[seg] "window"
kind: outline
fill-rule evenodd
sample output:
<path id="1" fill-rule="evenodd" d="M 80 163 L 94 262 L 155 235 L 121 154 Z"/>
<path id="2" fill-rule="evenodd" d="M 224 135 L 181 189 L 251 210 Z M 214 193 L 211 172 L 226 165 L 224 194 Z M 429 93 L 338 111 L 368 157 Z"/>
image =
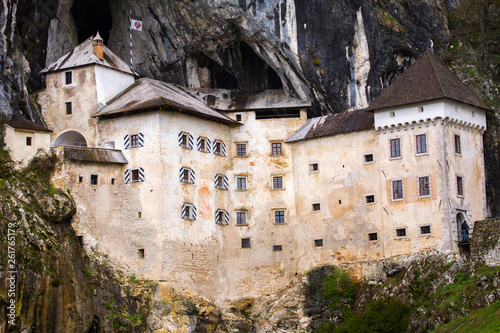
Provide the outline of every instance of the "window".
<path id="1" fill-rule="evenodd" d="M 32 144 L 32 137 L 26 137 L 26 144 L 27 146 L 31 146 Z"/>
<path id="2" fill-rule="evenodd" d="M 375 202 L 375 195 L 373 194 L 367 194 L 369 195 L 365 195 L 365 203 L 368 204 L 374 204 Z"/>
<path id="3" fill-rule="evenodd" d="M 247 189 L 246 183 L 247 179 L 246 177 L 237 177 L 237 190 L 243 191 Z"/>
<path id="4" fill-rule="evenodd" d="M 184 203 L 182 206 L 181 210 L 181 214 L 183 219 L 192 220 L 196 220 L 197 214 L 197 210 L 195 206 L 189 203 Z"/>
<path id="5" fill-rule="evenodd" d="M 78 177 L 78 182 L 81 183 L 83 182 L 83 177 L 84 176 L 80 175 Z"/>
<path id="6" fill-rule="evenodd" d="M 312 206 L 312 210 L 315 211 L 320 211 L 321 209 L 321 204 L 319 203 L 313 203 Z"/>
<path id="7" fill-rule="evenodd" d="M 238 212 L 236 212 L 236 224 L 239 225 L 246 225 L 246 212 L 242 211 Z"/>
<path id="8" fill-rule="evenodd" d="M 419 197 L 423 197 L 430 196 L 430 187 L 429 176 L 425 176 L 421 177 L 418 177 L 418 189 Z"/>
<path id="9" fill-rule="evenodd" d="M 407 237 L 407 229 L 405 228 L 398 228 L 395 230 L 396 234 L 396 238 L 402 238 Z"/>
<path id="10" fill-rule="evenodd" d="M 371 241 L 377 241 L 378 239 L 378 233 L 376 232 L 372 232 L 374 233 L 368 233 L 368 240 Z"/>
<path id="11" fill-rule="evenodd" d="M 216 142 L 215 148 L 215 152 L 216 154 L 221 155 L 222 153 L 222 146 L 221 142 Z"/>
<path id="12" fill-rule="evenodd" d="M 225 225 L 229 225 L 229 212 L 225 211 L 226 210 L 217 209 L 215 213 L 215 222 L 218 224 Z"/>
<path id="13" fill-rule="evenodd" d="M 418 112 L 420 113 L 424 111 L 424 108 L 422 107 L 418 107 Z"/>
<path id="14" fill-rule="evenodd" d="M 92 174 L 90 180 L 90 184 L 93 185 L 98 185 L 98 175 L 94 174 Z"/>
<path id="15" fill-rule="evenodd" d="M 200 138 L 199 150 L 205 152 L 206 150 L 206 139 L 202 138 Z"/>
<path id="16" fill-rule="evenodd" d="M 124 141 L 124 148 L 126 149 L 138 147 L 143 147 L 144 145 L 144 134 L 142 133 L 136 133 L 138 134 L 126 135 L 125 134 Z M 114 142 L 112 142 L 113 144 L 113 149 L 114 147 Z"/>
<path id="17" fill-rule="evenodd" d="M 139 170 L 137 169 L 133 169 L 135 170 L 131 170 L 131 178 L 132 182 L 138 182 L 139 180 Z"/>
<path id="18" fill-rule="evenodd" d="M 464 196 L 463 183 L 463 177 L 459 176 L 456 177 L 457 183 L 457 196 Z"/>
<path id="19" fill-rule="evenodd" d="M 237 144 L 237 156 L 244 157 L 248 156 L 247 155 L 247 145 L 244 143 L 239 143 L 241 144 Z"/>
<path id="20" fill-rule="evenodd" d="M 71 85 L 73 82 L 72 76 L 72 72 L 70 71 L 66 72 L 65 73 L 65 77 L 64 79 L 65 85 Z"/>
<path id="21" fill-rule="evenodd" d="M 138 212 L 137 216 L 139 220 L 140 219 L 142 218 L 142 212 Z"/>
<path id="22" fill-rule="evenodd" d="M 401 143 L 400 138 L 396 138 L 394 139 L 390 139 L 390 157 L 393 158 L 397 158 L 401 157 L 401 149 L 400 145 Z"/>
<path id="23" fill-rule="evenodd" d="M 216 188 L 226 190 L 228 189 L 228 177 L 220 174 L 216 174 L 215 177 L 214 184 Z"/>
<path id="24" fill-rule="evenodd" d="M 183 166 L 180 170 L 179 178 L 180 182 L 189 183 L 195 183 L 195 171 L 192 169 L 184 167 Z"/>
<path id="25" fill-rule="evenodd" d="M 208 139 L 204 137 L 198 137 L 197 140 L 197 150 L 205 153 L 210 153 L 211 151 L 211 141 Z"/>
<path id="26" fill-rule="evenodd" d="M 401 200 L 404 198 L 403 187 L 403 180 L 395 180 L 393 181 L 392 182 L 392 200 Z"/>
<path id="27" fill-rule="evenodd" d="M 188 146 L 188 134 L 182 133 L 181 138 L 180 146 L 181 145 L 183 147 L 187 148 Z"/>
<path id="28" fill-rule="evenodd" d="M 460 136 L 458 135 L 454 135 L 454 143 L 455 153 L 457 154 L 461 154 L 461 147 Z"/>
<path id="29" fill-rule="evenodd" d="M 282 251 L 282 245 L 273 245 L 273 252 L 278 252 Z"/>
<path id="30" fill-rule="evenodd" d="M 416 135 L 416 154 L 423 154 L 427 153 L 427 147 L 426 138 L 426 134 Z"/>
<path id="31" fill-rule="evenodd" d="M 374 154 L 372 153 L 367 153 L 369 154 L 364 154 L 363 157 L 363 163 L 365 164 L 369 164 L 374 162 Z"/>
<path id="32" fill-rule="evenodd" d="M 314 241 L 314 246 L 317 247 L 322 247 L 323 245 L 323 239 L 317 239 L 315 240 Z"/>
<path id="33" fill-rule="evenodd" d="M 282 155 L 282 146 L 281 142 L 276 142 L 272 143 L 272 155 Z"/>
<path id="34" fill-rule="evenodd" d="M 241 247 L 244 248 L 250 248 L 250 238 L 242 238 L 241 241 Z"/>
<path id="35" fill-rule="evenodd" d="M 317 163 L 313 163 L 309 164 L 309 170 L 311 173 L 318 172 L 319 170 L 319 164 Z"/>
<path id="36" fill-rule="evenodd" d="M 421 226 L 419 227 L 420 235 L 427 235 L 431 234 L 431 226 L 429 225 L 424 225 L 426 226 Z"/>
<path id="37" fill-rule="evenodd" d="M 136 169 L 129 169 L 125 170 L 125 183 L 127 184 L 137 182 L 143 182 L 145 181 L 145 177 L 144 168 L 140 168 Z"/>
<path id="38" fill-rule="evenodd" d="M 114 185 L 115 183 L 115 178 L 111 178 L 111 182 L 110 180 L 111 185 Z"/>
<path id="39" fill-rule="evenodd" d="M 66 109 L 66 113 L 67 115 L 71 115 L 72 113 L 72 102 L 67 102 L 65 103 Z"/>
<path id="40" fill-rule="evenodd" d="M 275 212 L 274 210 L 275 218 L 275 224 L 284 224 L 285 222 L 285 214 L 284 210 L 276 210 Z"/>
<path id="41" fill-rule="evenodd" d="M 140 259 L 144 259 L 145 257 L 145 250 L 143 249 L 138 249 L 138 258 Z"/>
<path id="42" fill-rule="evenodd" d="M 217 155 L 224 156 L 226 156 L 226 146 L 224 142 L 216 140 L 214 140 L 214 145 L 213 149 L 214 149 L 213 153 Z"/>
<path id="43" fill-rule="evenodd" d="M 393 111 L 389 112 L 389 117 L 395 117 L 395 113 L 396 112 Z"/>
<path id="44" fill-rule="evenodd" d="M 242 121 L 242 115 L 241 114 L 237 114 L 236 117 L 236 121 Z"/>
<path id="45" fill-rule="evenodd" d="M 273 176 L 273 189 L 283 189 L 283 176 Z"/>

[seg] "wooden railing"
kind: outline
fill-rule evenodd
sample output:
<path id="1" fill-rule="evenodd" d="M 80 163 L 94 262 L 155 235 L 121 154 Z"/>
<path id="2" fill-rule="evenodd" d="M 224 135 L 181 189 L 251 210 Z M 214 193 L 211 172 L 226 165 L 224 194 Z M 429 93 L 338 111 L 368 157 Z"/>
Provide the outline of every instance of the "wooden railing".
<path id="1" fill-rule="evenodd" d="M 470 244 L 473 233 L 473 229 L 472 228 L 470 229 L 457 231 L 456 234 L 456 239 L 458 243 L 459 247 L 461 245 L 466 245 Z"/>

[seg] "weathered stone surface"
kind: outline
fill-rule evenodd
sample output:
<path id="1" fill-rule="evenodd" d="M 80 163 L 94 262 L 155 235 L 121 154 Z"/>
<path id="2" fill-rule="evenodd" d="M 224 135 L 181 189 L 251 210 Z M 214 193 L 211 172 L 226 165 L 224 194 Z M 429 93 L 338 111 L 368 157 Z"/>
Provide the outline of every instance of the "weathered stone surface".
<path id="1" fill-rule="evenodd" d="M 474 224 L 474 228 L 471 240 L 471 259 L 474 264 L 484 264 L 488 266 L 500 266 L 500 218 L 481 221 L 476 221 Z"/>

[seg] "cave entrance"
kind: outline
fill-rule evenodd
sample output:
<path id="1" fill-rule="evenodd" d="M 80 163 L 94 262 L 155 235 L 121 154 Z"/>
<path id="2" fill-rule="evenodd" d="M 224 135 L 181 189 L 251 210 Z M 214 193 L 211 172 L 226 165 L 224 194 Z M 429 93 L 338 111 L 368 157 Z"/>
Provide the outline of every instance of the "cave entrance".
<path id="1" fill-rule="evenodd" d="M 112 17 L 109 5 L 108 0 L 75 0 L 71 8 L 71 13 L 76 25 L 79 43 L 84 41 L 91 36 L 94 36 L 98 30 L 105 43 L 106 45 L 109 38 L 112 25 Z"/>

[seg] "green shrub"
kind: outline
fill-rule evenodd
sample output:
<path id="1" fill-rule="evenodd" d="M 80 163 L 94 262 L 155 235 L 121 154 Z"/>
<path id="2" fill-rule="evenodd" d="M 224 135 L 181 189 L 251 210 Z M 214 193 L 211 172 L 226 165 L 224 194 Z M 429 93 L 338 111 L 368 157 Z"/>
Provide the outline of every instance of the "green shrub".
<path id="1" fill-rule="evenodd" d="M 333 267 L 331 274 L 323 281 L 322 286 L 323 295 L 330 300 L 329 306 L 331 309 L 338 310 L 344 315 L 348 314 L 355 300 L 355 295 L 357 287 L 356 283 L 352 279 L 350 275 L 347 271 Z"/>

